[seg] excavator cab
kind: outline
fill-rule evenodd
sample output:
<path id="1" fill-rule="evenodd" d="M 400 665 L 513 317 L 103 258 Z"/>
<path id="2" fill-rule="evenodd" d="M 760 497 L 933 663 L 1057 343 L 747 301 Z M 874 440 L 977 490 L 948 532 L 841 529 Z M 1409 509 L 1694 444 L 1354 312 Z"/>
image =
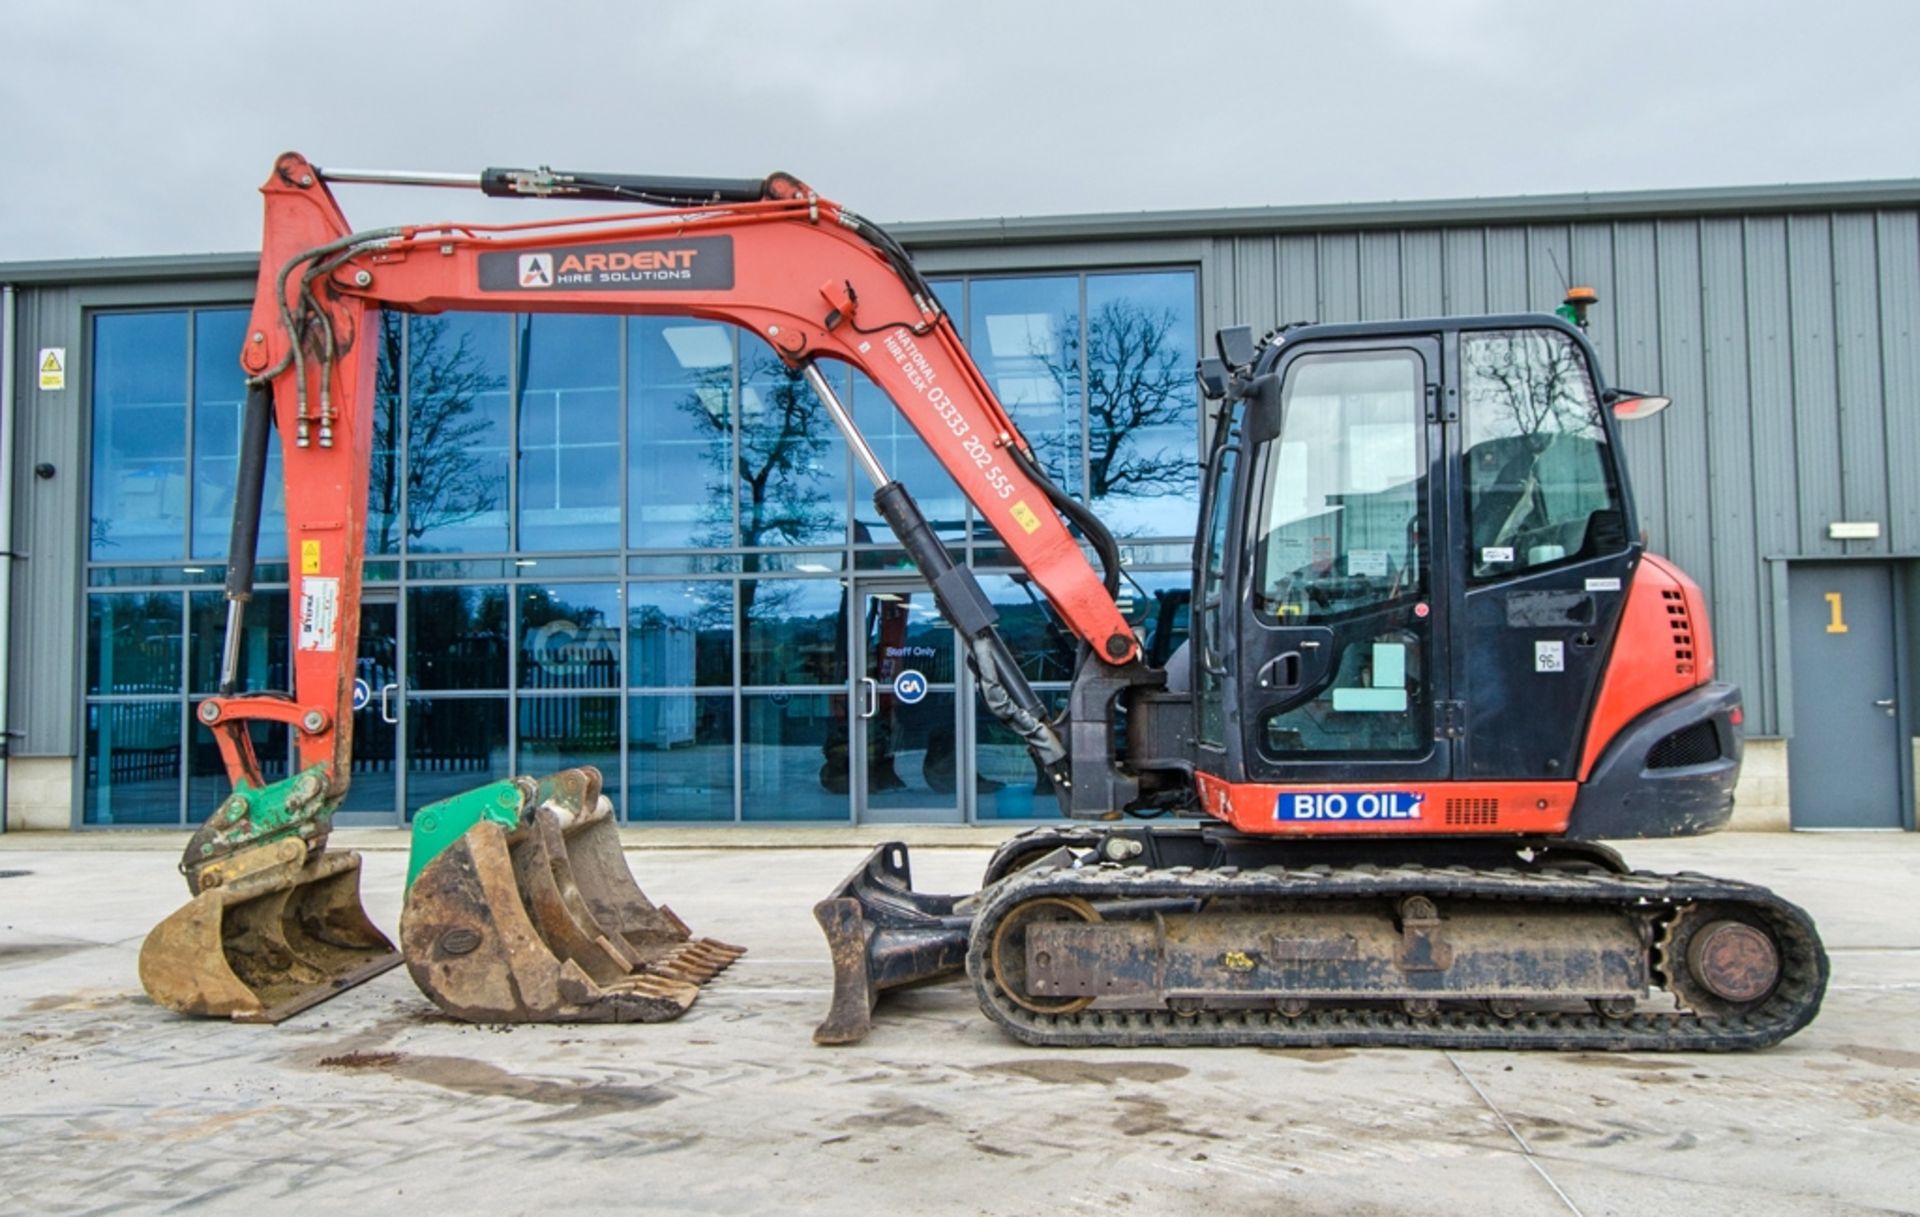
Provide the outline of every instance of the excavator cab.
<path id="1" fill-rule="evenodd" d="M 1739 762 L 1738 691 L 1715 682 L 1698 590 L 1645 551 L 1633 511 L 1608 392 L 1584 333 L 1554 316 L 1519 315 L 1289 329 L 1261 349 L 1225 409 L 1209 469 L 1193 657 L 1198 773 L 1223 787 L 1286 785 L 1335 791 L 1375 785 L 1405 801 L 1375 828 L 1552 834 L 1587 839 L 1703 831 L 1726 823 Z M 1658 800 L 1583 798 L 1578 785 L 1597 769 L 1610 718 L 1674 702 L 1666 732 L 1693 730 L 1713 738 L 1716 753 L 1691 770 Z M 1287 794 L 1279 804 L 1228 796 L 1228 823 L 1256 833 L 1338 831 L 1337 806 Z M 1617 661 L 1622 627 L 1651 604 L 1688 630 L 1654 634 L 1669 661 L 1628 672 Z M 1694 810 L 1670 817 L 1674 799 Z"/>

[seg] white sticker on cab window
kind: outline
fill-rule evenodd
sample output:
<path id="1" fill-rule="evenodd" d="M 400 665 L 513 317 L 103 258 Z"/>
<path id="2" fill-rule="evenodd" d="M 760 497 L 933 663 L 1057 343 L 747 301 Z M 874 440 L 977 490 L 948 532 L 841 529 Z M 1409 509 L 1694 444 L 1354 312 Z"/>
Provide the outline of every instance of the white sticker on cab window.
<path id="1" fill-rule="evenodd" d="M 1389 558 L 1386 550 L 1366 550 L 1349 551 L 1348 558 L 1348 576 L 1385 578 L 1389 572 Z"/>
<path id="2" fill-rule="evenodd" d="M 1621 580 L 1615 576 L 1606 578 L 1589 578 L 1585 580 L 1585 590 L 1590 592 L 1599 591 L 1621 591 Z"/>
<path id="3" fill-rule="evenodd" d="M 1511 564 L 1514 560 L 1515 551 L 1513 547 L 1484 547 L 1481 552 L 1481 561 L 1483 565 L 1502 564 Z"/>

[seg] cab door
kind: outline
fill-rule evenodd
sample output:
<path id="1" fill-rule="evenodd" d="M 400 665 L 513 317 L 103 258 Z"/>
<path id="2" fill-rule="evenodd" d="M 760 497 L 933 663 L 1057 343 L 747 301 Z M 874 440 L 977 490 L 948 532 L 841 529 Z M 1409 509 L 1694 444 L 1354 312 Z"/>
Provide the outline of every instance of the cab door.
<path id="1" fill-rule="evenodd" d="M 1569 330 L 1543 325 L 1457 332 L 1458 423 L 1448 425 L 1459 454 L 1447 467 L 1456 474 L 1454 566 L 1461 628 L 1455 653 L 1455 687 L 1462 704 L 1457 772 L 1467 780 L 1575 779 L 1586 724 L 1640 553 L 1611 426 L 1585 344 Z"/>
<path id="2" fill-rule="evenodd" d="M 1436 739 L 1436 718 L 1449 695 L 1447 563 L 1434 563 L 1436 524 L 1445 522 L 1444 478 L 1433 476 L 1446 448 L 1439 418 L 1441 348 L 1438 339 L 1394 338 L 1363 343 L 1314 344 L 1282 360 L 1278 408 L 1249 413 L 1246 438 L 1254 469 L 1246 520 L 1250 575 L 1241 627 L 1238 669 L 1246 768 L 1250 780 L 1291 784 L 1378 783 L 1445 778 L 1451 773 L 1451 748 Z"/>

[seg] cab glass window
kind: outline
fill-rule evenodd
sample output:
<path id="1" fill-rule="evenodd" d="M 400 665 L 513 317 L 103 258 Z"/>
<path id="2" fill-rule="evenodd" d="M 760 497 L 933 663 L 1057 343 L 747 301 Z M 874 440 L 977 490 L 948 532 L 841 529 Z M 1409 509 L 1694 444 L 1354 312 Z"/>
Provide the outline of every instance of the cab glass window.
<path id="1" fill-rule="evenodd" d="M 1280 434 L 1266 447 L 1265 487 L 1256 563 L 1255 608 L 1285 630 L 1288 642 L 1259 668 L 1256 739 L 1259 752 L 1269 760 L 1421 758 L 1432 750 L 1431 625 L 1428 600 L 1425 361 L 1410 348 L 1297 356 L 1283 384 Z"/>
<path id="2" fill-rule="evenodd" d="M 1200 740 L 1215 747 L 1224 747 L 1226 726 L 1224 695 L 1224 578 L 1227 560 L 1226 550 L 1237 464 L 1237 448 L 1230 446 L 1221 448 L 1208 514 L 1201 593 L 1201 645 L 1196 655 Z"/>
<path id="3" fill-rule="evenodd" d="M 1627 546 L 1625 523 L 1596 392 L 1581 351 L 1570 336 L 1552 329 L 1463 333 L 1460 345 L 1464 387 L 1470 575 L 1485 580 L 1615 552 Z"/>
<path id="4" fill-rule="evenodd" d="M 1423 377 L 1419 357 L 1403 350 L 1303 356 L 1289 370 L 1284 397 L 1282 434 L 1267 448 L 1266 493 L 1257 559 L 1256 608 L 1290 626 L 1349 617 L 1426 591 L 1426 572 L 1420 549 L 1425 528 L 1425 482 L 1420 440 L 1424 421 Z"/>

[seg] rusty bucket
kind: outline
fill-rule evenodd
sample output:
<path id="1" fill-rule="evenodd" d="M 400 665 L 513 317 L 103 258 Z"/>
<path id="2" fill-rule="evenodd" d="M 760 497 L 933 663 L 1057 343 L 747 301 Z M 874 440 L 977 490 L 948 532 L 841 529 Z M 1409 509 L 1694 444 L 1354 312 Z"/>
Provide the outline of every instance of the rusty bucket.
<path id="1" fill-rule="evenodd" d="M 679 1017 L 694 1003 L 700 986 L 745 953 L 742 948 L 695 936 L 671 911 L 648 900 L 626 865 L 610 801 L 602 795 L 599 771 L 583 766 L 540 779 L 518 778 L 425 809 L 416 817 L 413 866 L 401 923 L 401 948 L 416 984 L 448 1014 L 471 1022 L 659 1022 Z"/>
<path id="2" fill-rule="evenodd" d="M 245 850 L 195 873 L 199 889 L 190 902 L 157 925 L 145 939 L 138 959 L 142 984 L 156 1003 L 181 1013 L 273 1024 L 399 964 L 401 955 L 367 917 L 360 902 L 360 856 L 346 851 L 311 851 L 301 839 L 285 838 Z"/>
<path id="3" fill-rule="evenodd" d="M 934 982 L 964 969 L 971 925 L 970 897 L 921 893 L 913 889 L 907 846 L 899 841 L 878 845 L 852 874 L 815 906 L 814 914 L 827 939 L 834 972 L 834 987 L 829 1011 L 812 1036 L 816 1045 L 856 1044 L 870 1033 L 875 1006 L 885 992 Z"/>

